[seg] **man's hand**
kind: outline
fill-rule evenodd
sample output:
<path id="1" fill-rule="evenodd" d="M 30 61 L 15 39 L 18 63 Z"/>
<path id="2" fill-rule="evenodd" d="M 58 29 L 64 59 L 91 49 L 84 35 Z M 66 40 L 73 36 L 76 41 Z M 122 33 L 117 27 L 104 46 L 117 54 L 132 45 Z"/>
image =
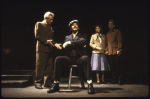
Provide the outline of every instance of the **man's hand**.
<path id="1" fill-rule="evenodd" d="M 50 46 L 54 47 L 53 43 L 51 42 L 54 40 L 47 40 L 47 43 L 51 45 Z"/>
<path id="2" fill-rule="evenodd" d="M 55 46 L 57 49 L 62 49 L 61 45 L 63 44 L 60 44 L 56 43 Z"/>
<path id="3" fill-rule="evenodd" d="M 97 49 L 100 51 L 103 51 L 103 48 L 98 47 Z"/>
<path id="4" fill-rule="evenodd" d="M 117 51 L 117 55 L 121 55 L 121 52 L 119 51 Z"/>
<path id="5" fill-rule="evenodd" d="M 69 44 L 71 44 L 71 41 L 68 41 L 63 44 L 63 48 L 64 48 Z"/>
<path id="6" fill-rule="evenodd" d="M 108 51 L 106 51 L 105 54 L 108 55 Z"/>

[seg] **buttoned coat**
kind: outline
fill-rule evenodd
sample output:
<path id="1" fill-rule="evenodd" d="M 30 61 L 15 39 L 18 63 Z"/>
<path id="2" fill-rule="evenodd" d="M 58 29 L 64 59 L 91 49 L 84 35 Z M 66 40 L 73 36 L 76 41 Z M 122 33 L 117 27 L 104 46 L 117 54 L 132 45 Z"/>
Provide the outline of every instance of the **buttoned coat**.
<path id="1" fill-rule="evenodd" d="M 122 51 L 122 40 L 120 31 L 117 29 L 112 29 L 114 30 L 110 31 L 106 34 L 107 38 L 107 42 L 108 48 L 107 46 L 108 55 L 116 55 L 117 53 L 117 51 Z"/>
<path id="2" fill-rule="evenodd" d="M 36 51 L 44 52 L 48 52 L 52 51 L 52 47 L 47 44 L 47 40 L 53 39 L 53 33 L 54 35 L 53 31 L 52 27 L 51 27 L 47 24 L 46 23 L 44 19 L 42 22 L 37 22 L 35 25 L 34 33 L 35 35 L 35 39 L 37 40 L 36 47 Z"/>
<path id="3" fill-rule="evenodd" d="M 90 44 L 89 44 L 93 50 L 92 53 L 104 53 L 106 50 L 106 39 L 104 34 L 100 34 L 101 38 L 99 36 L 98 38 L 98 34 L 96 33 L 92 35 L 90 40 Z M 102 48 L 102 50 L 101 51 L 96 48 Z M 100 38 L 101 39 L 101 43 L 100 40 Z"/>

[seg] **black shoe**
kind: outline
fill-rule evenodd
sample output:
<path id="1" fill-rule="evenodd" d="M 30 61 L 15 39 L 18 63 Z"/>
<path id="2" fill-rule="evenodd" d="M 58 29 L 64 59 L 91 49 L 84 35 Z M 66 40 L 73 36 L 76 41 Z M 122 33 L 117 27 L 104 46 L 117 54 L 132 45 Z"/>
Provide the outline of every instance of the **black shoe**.
<path id="1" fill-rule="evenodd" d="M 102 82 L 101 84 L 106 84 L 106 82 Z"/>
<path id="2" fill-rule="evenodd" d="M 39 86 L 35 85 L 35 88 L 38 89 L 42 89 L 42 86 Z"/>
<path id="3" fill-rule="evenodd" d="M 88 94 L 94 94 L 95 93 L 94 90 L 92 82 L 91 84 L 88 84 Z"/>
<path id="4" fill-rule="evenodd" d="M 54 83 L 51 87 L 47 92 L 47 93 L 51 93 L 59 91 L 59 83 Z"/>
<path id="5" fill-rule="evenodd" d="M 97 84 L 101 84 L 101 82 L 96 82 Z"/>

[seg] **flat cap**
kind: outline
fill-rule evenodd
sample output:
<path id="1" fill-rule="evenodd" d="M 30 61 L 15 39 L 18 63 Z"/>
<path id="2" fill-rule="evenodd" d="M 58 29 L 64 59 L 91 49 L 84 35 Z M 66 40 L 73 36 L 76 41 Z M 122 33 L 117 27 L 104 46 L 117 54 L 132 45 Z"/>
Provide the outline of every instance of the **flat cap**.
<path id="1" fill-rule="evenodd" d="M 72 20 L 69 24 L 68 26 L 70 27 L 73 23 L 77 23 L 78 25 L 78 20 Z"/>

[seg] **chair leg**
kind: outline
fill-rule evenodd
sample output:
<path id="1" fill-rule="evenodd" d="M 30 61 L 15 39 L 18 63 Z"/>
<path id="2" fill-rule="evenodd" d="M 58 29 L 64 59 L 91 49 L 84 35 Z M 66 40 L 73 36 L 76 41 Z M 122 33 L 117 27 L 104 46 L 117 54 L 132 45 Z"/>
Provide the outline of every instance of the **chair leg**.
<path id="1" fill-rule="evenodd" d="M 72 68 L 70 68 L 70 73 L 69 80 L 69 84 L 68 89 L 70 89 L 71 83 L 72 72 Z"/>

